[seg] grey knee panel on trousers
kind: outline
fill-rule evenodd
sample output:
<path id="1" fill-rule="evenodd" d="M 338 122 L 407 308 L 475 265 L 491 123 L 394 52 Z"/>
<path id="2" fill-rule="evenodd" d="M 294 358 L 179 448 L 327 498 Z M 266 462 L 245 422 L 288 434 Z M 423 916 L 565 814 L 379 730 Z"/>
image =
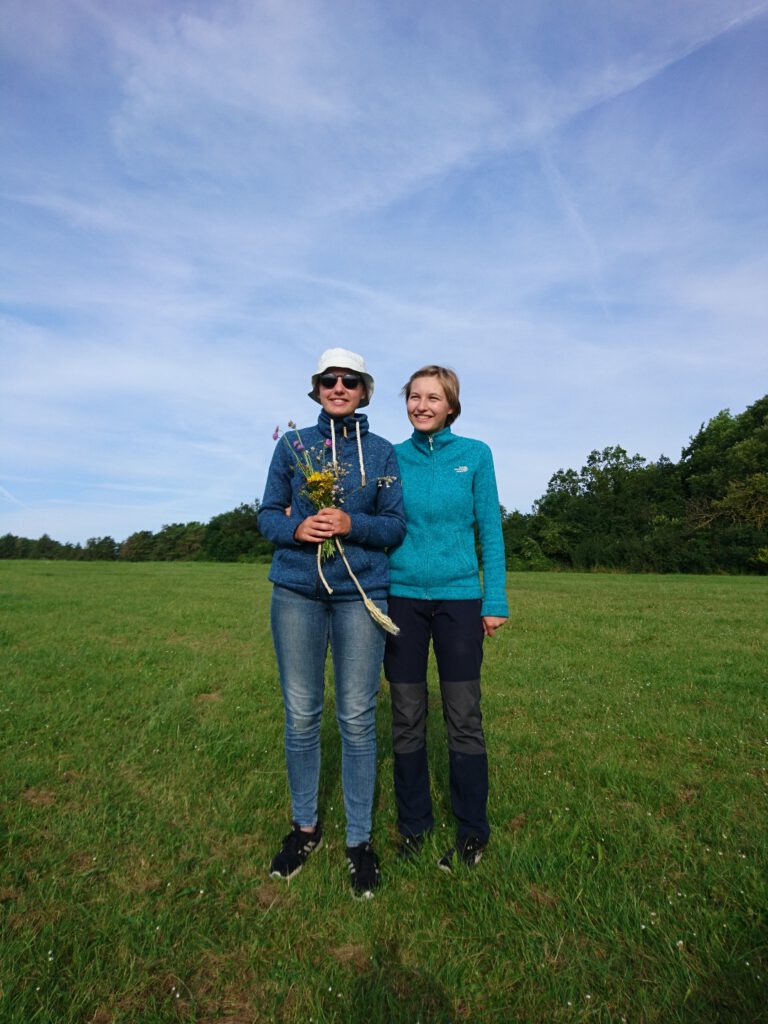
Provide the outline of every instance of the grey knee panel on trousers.
<path id="1" fill-rule="evenodd" d="M 425 682 L 414 684 L 409 683 L 403 684 L 391 683 L 393 749 L 396 754 L 407 754 L 423 749 L 426 744 L 426 726 L 428 702 L 427 684 Z"/>
<path id="2" fill-rule="evenodd" d="M 486 753 L 480 706 L 480 679 L 468 681 L 454 682 L 440 681 L 443 707 L 443 713 L 447 728 L 449 750 L 457 753 L 474 755 Z"/>

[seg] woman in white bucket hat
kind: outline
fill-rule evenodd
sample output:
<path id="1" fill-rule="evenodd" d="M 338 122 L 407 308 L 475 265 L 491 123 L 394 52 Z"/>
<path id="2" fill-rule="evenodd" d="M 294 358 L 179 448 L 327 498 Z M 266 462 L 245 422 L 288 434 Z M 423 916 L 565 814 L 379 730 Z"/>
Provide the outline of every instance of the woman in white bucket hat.
<path id="1" fill-rule="evenodd" d="M 369 898 L 379 881 L 378 860 L 371 844 L 371 822 L 377 757 L 375 715 L 384 647 L 389 579 L 387 549 L 403 540 L 405 524 L 398 467 L 392 444 L 369 431 L 367 415 L 358 411 L 369 404 L 375 384 L 360 354 L 336 347 L 321 354 L 308 396 L 323 407 L 315 426 L 285 432 L 274 452 L 259 513 L 259 530 L 276 545 L 269 579 L 273 582 L 271 621 L 285 711 L 285 750 L 294 824 L 271 863 L 271 875 L 290 880 L 323 841 L 319 816 L 320 736 L 326 654 L 329 644 L 333 660 L 336 712 L 342 743 L 342 778 L 346 817 L 346 853 L 354 896 Z"/>

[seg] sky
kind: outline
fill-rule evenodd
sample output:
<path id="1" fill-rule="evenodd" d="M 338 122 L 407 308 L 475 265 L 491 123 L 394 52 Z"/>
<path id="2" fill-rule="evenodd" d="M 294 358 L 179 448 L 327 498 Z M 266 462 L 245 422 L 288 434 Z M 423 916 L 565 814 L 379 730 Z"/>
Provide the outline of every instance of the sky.
<path id="1" fill-rule="evenodd" d="M 305 395 L 321 351 L 338 345 L 362 353 L 377 385 L 368 412 L 372 430 L 398 442 L 410 433 L 399 389 L 414 369 L 432 361 L 453 367 L 461 377 L 463 410 L 454 430 L 491 444 L 503 506 L 528 513 L 557 469 L 581 468 L 592 450 L 620 444 L 631 454 L 677 460 L 692 435 L 723 408 L 738 414 L 768 391 L 768 0 L 249 0 L 0 0 L 0 533 L 78 543 L 209 518 L 261 497 L 277 425 L 314 423 L 319 408 Z"/>

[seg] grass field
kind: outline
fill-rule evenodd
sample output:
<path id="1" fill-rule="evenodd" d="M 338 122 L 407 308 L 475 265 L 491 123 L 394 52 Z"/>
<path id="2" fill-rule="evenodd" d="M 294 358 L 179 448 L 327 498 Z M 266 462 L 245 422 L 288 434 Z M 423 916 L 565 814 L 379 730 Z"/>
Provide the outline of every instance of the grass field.
<path id="1" fill-rule="evenodd" d="M 435 861 L 453 836 L 447 801 L 447 755 L 438 704 L 429 719 L 438 835 L 418 864 L 395 863 L 388 702 L 384 687 L 379 710 L 380 765 L 374 840 L 383 860 L 384 886 L 370 903 L 351 900 L 344 861 L 339 748 L 329 688 L 324 728 L 322 809 L 328 841 L 288 887 L 267 877 L 267 864 L 289 823 L 278 682 L 269 633 L 267 567 L 247 565 L 0 562 L 0 953 L 0 1022 L 90 1022 L 422 1022 L 752 1022 L 768 1020 L 768 693 L 768 579 L 755 578 L 527 574 L 508 577 L 513 620 L 486 648 L 484 706 L 491 767 L 491 846 L 478 868 L 455 877 L 436 870 Z"/>

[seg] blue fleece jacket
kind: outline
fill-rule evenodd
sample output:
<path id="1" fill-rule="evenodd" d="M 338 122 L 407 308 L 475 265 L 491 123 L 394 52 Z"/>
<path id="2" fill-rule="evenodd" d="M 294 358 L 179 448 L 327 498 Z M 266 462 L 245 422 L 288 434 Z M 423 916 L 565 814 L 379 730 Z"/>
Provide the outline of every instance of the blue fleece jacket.
<path id="1" fill-rule="evenodd" d="M 407 533 L 401 544 L 390 552 L 390 595 L 427 600 L 482 599 L 482 616 L 507 616 L 506 571 L 500 509 L 491 450 L 484 442 L 456 436 L 448 426 L 432 436 L 416 430 L 409 439 L 396 446 L 405 503 Z M 474 535 L 475 524 L 478 528 L 483 564 L 483 580 L 481 585 Z"/>
<path id="2" fill-rule="evenodd" d="M 366 415 L 357 413 L 342 419 L 333 418 L 339 475 L 336 504 L 351 516 L 351 531 L 341 541 L 351 567 L 369 598 L 379 599 L 388 597 L 389 575 L 386 548 L 398 544 L 404 536 L 405 525 L 400 474 L 393 446 L 383 438 L 370 432 Z M 295 451 L 294 442 L 301 442 L 318 468 L 332 466 L 331 418 L 323 409 L 316 426 L 286 433 L 277 443 L 270 467 L 258 518 L 259 531 L 277 546 L 269 575 L 271 582 L 309 596 L 325 598 L 329 596 L 318 575 L 316 559 L 317 545 L 297 541 L 293 536 L 297 525 L 316 510 L 304 491 L 305 479 L 297 464 L 297 456 L 303 457 L 304 451 Z M 323 572 L 333 591 L 330 600 L 359 599 L 359 593 L 338 554 L 323 561 Z M 360 464 L 361 453 L 367 483 L 362 487 Z M 355 423 L 359 424 L 360 448 Z M 287 517 L 284 510 L 290 506 L 291 512 Z"/>

